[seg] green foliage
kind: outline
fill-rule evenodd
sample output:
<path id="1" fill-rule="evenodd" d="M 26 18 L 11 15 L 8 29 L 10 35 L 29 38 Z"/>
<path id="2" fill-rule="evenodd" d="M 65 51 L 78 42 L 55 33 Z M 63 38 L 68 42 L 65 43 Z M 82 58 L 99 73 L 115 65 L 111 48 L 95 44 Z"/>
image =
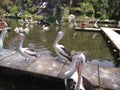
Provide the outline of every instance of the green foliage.
<path id="1" fill-rule="evenodd" d="M 10 11 L 11 15 L 16 15 L 18 12 L 18 7 L 15 5 L 11 6 L 13 7 L 9 6 L 8 9 Z"/>
<path id="2" fill-rule="evenodd" d="M 83 14 L 81 8 L 79 7 L 75 7 L 71 10 L 74 11 L 76 16 L 82 15 Z"/>
<path id="3" fill-rule="evenodd" d="M 78 3 L 78 6 L 80 7 L 75 8 L 75 10 L 76 12 L 82 14 L 80 15 L 85 15 L 91 17 L 95 16 L 94 15 L 94 9 L 92 4 L 88 2 L 84 2 L 82 3 Z"/>
<path id="4" fill-rule="evenodd" d="M 28 8 L 28 11 L 32 13 L 33 15 L 36 11 L 37 13 L 37 11 L 39 7 L 37 4 L 36 6 Z"/>
<path id="5" fill-rule="evenodd" d="M 0 15 L 4 13 L 5 13 L 4 9 L 0 8 Z"/>
<path id="6" fill-rule="evenodd" d="M 67 10 L 64 11 L 66 11 L 62 17 L 62 21 L 63 20 L 67 21 L 68 19 L 69 14 L 70 10 L 70 8 L 68 7 L 64 8 Z"/>
<path id="7" fill-rule="evenodd" d="M 57 19 L 60 23 L 62 16 L 62 12 L 61 7 L 62 6 L 58 5 L 56 7 L 56 16 L 55 14 L 56 21 Z"/>
<path id="8" fill-rule="evenodd" d="M 31 18 L 32 16 L 28 11 L 24 11 L 22 15 L 23 18 Z"/>
<path id="9" fill-rule="evenodd" d="M 106 14 L 107 14 L 108 17 L 112 19 L 119 20 L 120 20 L 120 0 L 110 0 L 108 3 L 109 7 Z"/>
<path id="10" fill-rule="evenodd" d="M 45 18 L 41 15 L 33 15 L 32 17 L 36 20 L 41 20 Z"/>
<path id="11" fill-rule="evenodd" d="M 52 5 L 56 7 L 56 14 L 54 15 L 47 16 L 47 19 L 50 19 L 50 22 L 52 22 L 56 20 L 56 19 L 60 21 L 62 19 L 67 20 L 68 18 L 68 16 L 71 10 L 76 16 L 80 17 L 85 16 L 99 18 L 104 19 L 108 18 L 107 19 L 111 18 L 110 19 L 120 20 L 120 0 L 50 0 L 52 1 L 47 0 L 49 3 L 54 4 Z M 17 14 L 19 10 L 23 10 L 23 11 L 28 13 L 23 13 L 23 17 L 29 17 L 30 14 L 34 14 L 34 15 L 31 16 L 40 17 L 39 16 L 40 16 L 41 19 L 41 16 L 42 15 L 37 16 L 37 15 L 35 16 L 35 14 L 34 13 L 38 11 L 39 7 L 39 2 L 42 0 L 0 0 L 0 9 L 1 9 L 0 11 L 3 13 L 7 12 L 11 14 L 9 15 L 16 15 L 16 12 Z M 64 5 L 62 4 L 66 4 L 66 13 L 64 14 L 60 14 L 62 13 L 61 10 L 61 5 Z M 70 1 L 72 1 L 72 5 L 70 7 Z M 59 1 L 59 4 L 55 5 L 56 1 L 58 3 Z M 47 11 L 44 13 L 49 14 Z M 46 17 L 45 15 L 44 17 Z M 26 14 L 28 15 L 25 15 Z"/>
<path id="12" fill-rule="evenodd" d="M 102 15 L 102 13 L 100 12 L 96 12 L 96 18 L 100 18 Z"/>

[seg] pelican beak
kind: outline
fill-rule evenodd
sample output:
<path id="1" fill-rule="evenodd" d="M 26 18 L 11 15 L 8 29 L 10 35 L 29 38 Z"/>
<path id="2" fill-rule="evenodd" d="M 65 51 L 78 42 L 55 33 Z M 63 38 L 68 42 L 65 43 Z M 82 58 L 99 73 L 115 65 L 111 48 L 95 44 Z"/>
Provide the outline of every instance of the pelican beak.
<path id="1" fill-rule="evenodd" d="M 77 63 L 77 68 L 78 76 L 81 76 L 82 74 L 82 63 L 83 62 L 79 61 Z"/>
<path id="2" fill-rule="evenodd" d="M 81 82 L 82 72 L 82 62 L 80 61 L 78 61 L 76 66 L 78 75 L 78 80 L 76 88 L 76 90 L 79 90 Z"/>

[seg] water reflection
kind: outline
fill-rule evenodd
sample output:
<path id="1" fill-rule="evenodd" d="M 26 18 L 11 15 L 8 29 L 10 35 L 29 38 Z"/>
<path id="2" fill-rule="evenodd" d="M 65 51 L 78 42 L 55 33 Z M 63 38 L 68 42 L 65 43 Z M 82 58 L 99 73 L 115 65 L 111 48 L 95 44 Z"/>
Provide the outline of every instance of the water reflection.
<path id="1" fill-rule="evenodd" d="M 56 37 L 58 31 L 62 30 L 64 33 L 65 34 L 63 38 L 59 43 L 64 45 L 67 48 L 72 51 L 74 50 L 76 51 L 80 51 L 84 52 L 86 56 L 88 61 L 92 63 L 96 60 L 98 62 L 100 61 L 100 63 L 95 63 L 96 64 L 102 65 L 105 64 L 107 66 L 114 66 L 114 62 L 113 64 L 114 59 L 111 53 L 110 52 L 109 48 L 106 44 L 102 35 L 98 32 L 92 32 L 80 31 L 76 31 L 73 29 L 69 27 L 70 26 L 66 24 L 59 26 L 59 28 L 55 25 L 51 25 L 49 31 L 45 32 L 43 32 L 42 26 L 34 24 L 33 23 L 32 28 L 29 28 L 30 30 L 29 34 L 26 34 L 26 38 L 24 44 L 25 47 L 31 47 L 35 49 L 39 49 L 46 48 L 51 52 L 53 56 L 57 56 L 56 55 L 53 48 L 53 43 Z M 5 43 L 5 48 L 9 48 L 8 42 L 9 42 L 11 41 L 9 40 L 18 34 L 14 32 L 14 28 L 21 26 L 20 24 L 19 26 L 18 20 L 13 19 L 15 20 L 8 20 L 8 22 L 13 22 L 8 24 L 11 28 L 11 30 L 9 32 L 9 37 L 8 37 L 6 42 Z M 24 28 L 27 26 L 23 25 L 23 29 Z M 25 33 L 24 31 L 23 33 Z"/>

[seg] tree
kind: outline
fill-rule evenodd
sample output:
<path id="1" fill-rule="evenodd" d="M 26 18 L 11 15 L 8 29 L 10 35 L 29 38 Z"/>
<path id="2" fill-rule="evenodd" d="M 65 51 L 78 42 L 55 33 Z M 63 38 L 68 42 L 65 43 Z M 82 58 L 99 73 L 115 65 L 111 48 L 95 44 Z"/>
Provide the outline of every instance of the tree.
<path id="1" fill-rule="evenodd" d="M 108 11 L 107 15 L 108 15 L 110 19 L 120 20 L 120 0 L 110 0 L 109 2 L 108 0 L 109 8 L 108 6 Z"/>
<path id="2" fill-rule="evenodd" d="M 82 2 L 84 3 L 80 3 L 80 7 L 82 14 L 86 16 L 91 16 L 89 17 L 94 16 L 94 9 L 92 4 L 88 2 Z"/>

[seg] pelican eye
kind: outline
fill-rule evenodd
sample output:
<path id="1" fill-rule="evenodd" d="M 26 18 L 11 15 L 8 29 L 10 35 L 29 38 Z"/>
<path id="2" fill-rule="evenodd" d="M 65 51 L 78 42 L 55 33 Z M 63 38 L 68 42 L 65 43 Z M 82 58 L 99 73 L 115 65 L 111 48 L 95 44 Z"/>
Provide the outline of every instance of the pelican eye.
<path id="1" fill-rule="evenodd" d="M 73 83 L 74 84 L 76 84 L 75 80 Z"/>
<path id="2" fill-rule="evenodd" d="M 83 63 L 83 60 L 80 61 Z"/>

